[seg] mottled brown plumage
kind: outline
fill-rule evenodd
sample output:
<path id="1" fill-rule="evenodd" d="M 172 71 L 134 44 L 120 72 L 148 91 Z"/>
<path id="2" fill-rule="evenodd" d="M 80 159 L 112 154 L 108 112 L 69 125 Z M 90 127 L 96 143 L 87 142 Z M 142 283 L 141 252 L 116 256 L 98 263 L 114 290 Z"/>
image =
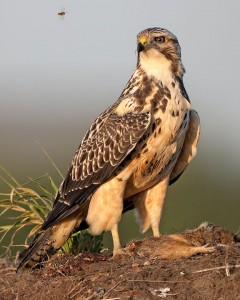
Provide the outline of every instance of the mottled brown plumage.
<path id="1" fill-rule="evenodd" d="M 110 107 L 96 119 L 88 131 L 76 153 L 66 177 L 60 187 L 52 209 L 42 226 L 41 231 L 24 255 L 19 268 L 36 264 L 61 247 L 73 231 L 86 227 L 86 221 L 94 235 L 107 230 L 112 232 L 114 247 L 114 254 L 121 253 L 121 247 L 118 231 L 118 225 L 122 212 L 135 207 L 138 214 L 142 232 L 152 227 L 154 236 L 159 236 L 159 224 L 163 205 L 168 185 L 174 182 L 181 175 L 196 153 L 196 149 L 199 133 L 199 120 L 197 114 L 192 108 L 182 81 L 184 70 L 181 60 L 181 53 L 179 44 L 175 36 L 167 30 L 159 28 L 149 28 L 138 34 L 138 58 L 137 67 L 117 102 Z M 51 250 L 45 250 L 50 246 Z"/>

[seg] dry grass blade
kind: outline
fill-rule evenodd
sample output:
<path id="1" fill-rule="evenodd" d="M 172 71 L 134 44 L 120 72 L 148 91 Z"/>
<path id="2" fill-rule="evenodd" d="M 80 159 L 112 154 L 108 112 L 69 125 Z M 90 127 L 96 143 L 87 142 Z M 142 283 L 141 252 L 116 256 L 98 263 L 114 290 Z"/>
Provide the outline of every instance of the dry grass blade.
<path id="1" fill-rule="evenodd" d="M 20 187 L 18 188 L 17 189 L 23 197 L 26 196 L 30 196 L 34 197 L 38 199 L 42 199 L 41 198 L 37 192 L 29 188 L 23 188 Z"/>
<path id="2" fill-rule="evenodd" d="M 10 178 L 14 183 L 14 185 L 19 186 L 20 186 L 20 183 L 13 177 L 9 171 L 6 170 L 8 169 L 6 169 L 1 165 L 0 164 L 0 168 L 4 174 L 6 174 L 8 178 Z M 0 177 L 4 180 L 5 182 L 4 178 Z"/>
<path id="3" fill-rule="evenodd" d="M 53 160 L 49 154 L 42 145 L 38 142 L 36 142 L 43 152 L 54 167 L 62 179 L 64 179 L 64 177 L 54 161 Z"/>

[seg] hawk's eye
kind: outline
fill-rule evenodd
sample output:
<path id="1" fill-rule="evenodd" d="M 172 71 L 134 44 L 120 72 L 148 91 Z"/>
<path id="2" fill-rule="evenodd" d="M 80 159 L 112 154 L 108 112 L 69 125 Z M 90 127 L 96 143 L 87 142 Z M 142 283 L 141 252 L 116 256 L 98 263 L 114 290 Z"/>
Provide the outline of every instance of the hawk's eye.
<path id="1" fill-rule="evenodd" d="M 159 37 L 154 37 L 154 41 L 160 43 L 164 43 L 165 41 L 165 37 L 163 36 L 157 36 Z"/>

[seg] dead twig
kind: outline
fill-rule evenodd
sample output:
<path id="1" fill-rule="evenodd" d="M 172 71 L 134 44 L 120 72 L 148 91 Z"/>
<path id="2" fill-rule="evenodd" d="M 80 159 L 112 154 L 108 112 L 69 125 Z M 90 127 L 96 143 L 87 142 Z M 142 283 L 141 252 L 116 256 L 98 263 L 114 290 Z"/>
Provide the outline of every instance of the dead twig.
<path id="1" fill-rule="evenodd" d="M 227 262 L 225 266 L 226 276 L 228 276 L 229 278 L 230 274 L 229 265 Z"/>
<path id="2" fill-rule="evenodd" d="M 227 270 L 227 268 L 229 273 L 229 269 L 234 268 L 240 268 L 240 264 L 234 265 L 230 265 L 226 264 L 228 265 L 216 267 L 203 269 L 202 270 L 198 270 L 191 273 L 199 273 L 211 271 L 223 269 Z"/>
<path id="3" fill-rule="evenodd" d="M 82 292 L 86 287 L 84 286 L 83 288 L 76 292 L 71 296 L 70 295 L 70 299 L 76 298 L 75 297 L 75 296 Z"/>
<path id="4" fill-rule="evenodd" d="M 110 295 L 110 292 L 116 288 L 116 287 L 125 282 L 138 282 L 155 283 L 186 283 L 190 281 L 175 281 L 159 280 L 148 280 L 128 279 L 124 279 L 126 280 L 122 280 L 118 282 L 103 295 L 103 297 L 106 297 L 109 293 Z M 106 300 L 108 299 L 106 298 L 102 298 Z"/>
<path id="5" fill-rule="evenodd" d="M 122 280 L 118 282 L 104 294 L 103 297 L 105 297 L 114 289 L 119 285 L 122 283 L 128 281 L 126 280 Z M 105 299 L 107 298 L 102 298 Z"/>
<path id="6" fill-rule="evenodd" d="M 229 277 L 230 275 L 229 264 L 227 260 L 228 258 L 228 251 L 226 251 L 225 259 L 225 263 L 226 269 L 225 267 L 226 276 Z"/>
<path id="7" fill-rule="evenodd" d="M 84 281 L 81 281 L 73 287 L 69 292 L 68 295 L 70 296 L 71 293 L 80 286 L 83 282 Z"/>
<path id="8" fill-rule="evenodd" d="M 60 268 L 55 268 L 51 266 L 49 266 L 49 268 L 55 271 L 60 274 L 66 278 L 68 278 L 70 277 L 66 275 L 61 271 L 58 269 Z"/>
<path id="9" fill-rule="evenodd" d="M 160 280 L 142 280 L 134 279 L 130 279 L 126 281 L 131 282 L 140 282 L 155 283 L 186 283 L 190 281 L 176 281 Z"/>

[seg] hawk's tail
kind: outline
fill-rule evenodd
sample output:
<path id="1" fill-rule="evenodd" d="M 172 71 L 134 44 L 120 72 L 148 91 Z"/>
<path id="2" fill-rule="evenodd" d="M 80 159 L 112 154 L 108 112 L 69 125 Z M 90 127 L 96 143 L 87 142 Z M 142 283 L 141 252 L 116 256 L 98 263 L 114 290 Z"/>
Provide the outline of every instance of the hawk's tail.
<path id="1" fill-rule="evenodd" d="M 24 250 L 19 257 L 20 263 L 16 271 L 18 271 L 24 267 L 28 268 L 32 268 L 40 265 L 60 249 L 70 236 L 76 227 L 81 221 L 81 219 L 71 218 L 63 220 L 59 223 L 45 230 L 39 232 L 28 249 Z"/>
<path id="2" fill-rule="evenodd" d="M 19 256 L 20 263 L 17 269 L 17 271 L 18 271 L 24 267 L 29 268 L 31 268 L 41 264 L 44 260 L 45 261 L 57 251 L 59 249 L 55 249 L 53 245 L 54 244 L 54 240 L 51 230 L 52 232 L 51 228 L 48 228 L 47 230 L 38 234 L 33 241 L 29 248 L 22 251 Z"/>

